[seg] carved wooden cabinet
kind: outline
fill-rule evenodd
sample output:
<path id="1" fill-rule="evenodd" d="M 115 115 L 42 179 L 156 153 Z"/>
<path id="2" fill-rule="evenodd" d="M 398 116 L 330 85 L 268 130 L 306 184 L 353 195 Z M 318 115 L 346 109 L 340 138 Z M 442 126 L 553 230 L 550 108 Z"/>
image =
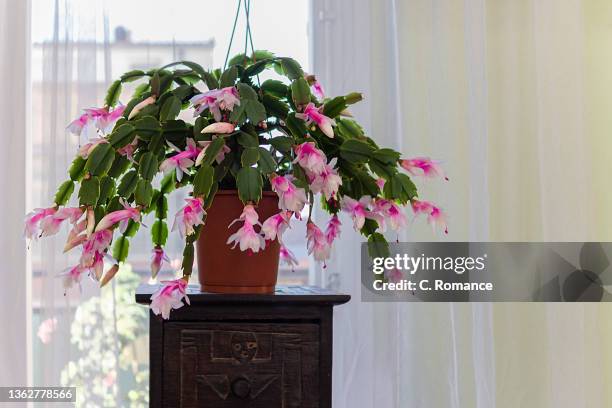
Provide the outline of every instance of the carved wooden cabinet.
<path id="1" fill-rule="evenodd" d="M 190 286 L 187 292 L 192 305 L 171 312 L 171 319 L 164 321 L 158 316 L 150 315 L 150 407 L 264 408 L 331 408 L 332 328 L 333 306 L 349 301 L 350 297 L 318 288 L 300 286 L 278 287 L 274 295 L 229 295 L 201 293 L 198 286 Z M 141 285 L 136 292 L 136 301 L 148 305 L 152 293 L 158 288 L 154 285 Z"/>

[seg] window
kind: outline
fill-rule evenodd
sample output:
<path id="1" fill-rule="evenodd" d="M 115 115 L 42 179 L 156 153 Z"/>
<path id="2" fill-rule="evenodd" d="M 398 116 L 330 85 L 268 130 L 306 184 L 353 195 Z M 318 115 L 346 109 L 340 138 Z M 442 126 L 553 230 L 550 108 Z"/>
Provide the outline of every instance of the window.
<path id="1" fill-rule="evenodd" d="M 65 131 L 65 127 L 81 108 L 99 105 L 111 80 L 129 70 L 155 67 L 177 60 L 193 60 L 208 68 L 221 66 L 224 62 L 237 3 L 197 0 L 179 0 L 168 2 L 109 0 L 105 2 L 64 0 L 56 2 L 32 0 L 32 198 L 34 206 L 47 206 L 57 185 L 65 179 L 65 171 L 82 141 Z M 133 304 L 133 288 L 140 282 L 147 282 L 150 277 L 149 267 L 152 248 L 148 234 L 141 234 L 131 241 L 129 264 L 121 270 L 113 287 L 99 291 L 94 282 L 82 282 L 82 292 L 75 288 L 65 294 L 58 272 L 77 260 L 77 255 L 58 256 L 66 236 L 65 230 L 56 237 L 32 245 L 34 362 L 35 384 L 102 384 L 98 389 L 82 390 L 80 399 L 100 405 L 146 405 L 148 356 L 145 352 L 147 343 L 147 311 L 143 308 L 118 306 Z M 308 1 L 259 0 L 253 3 L 250 18 L 255 48 L 267 49 L 279 55 L 292 55 L 308 70 Z M 301 263 L 295 271 L 280 268 L 279 284 L 307 283 L 309 262 L 304 243 L 305 225 L 296 223 L 285 235 L 285 242 L 298 258 Z M 180 265 L 182 242 L 172 233 L 166 250 L 173 260 L 160 274 L 160 279 L 171 276 Z M 244 49 L 244 20 L 241 16 L 230 56 Z M 182 204 L 184 196 L 179 192 L 170 200 L 169 221 Z"/>

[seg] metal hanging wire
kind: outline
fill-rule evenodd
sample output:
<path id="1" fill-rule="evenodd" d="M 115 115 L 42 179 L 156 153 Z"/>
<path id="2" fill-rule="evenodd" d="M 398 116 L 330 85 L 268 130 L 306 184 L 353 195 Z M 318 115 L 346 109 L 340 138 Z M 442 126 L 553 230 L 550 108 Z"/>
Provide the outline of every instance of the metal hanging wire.
<path id="1" fill-rule="evenodd" d="M 253 59 L 255 60 L 255 51 L 254 47 L 250 22 L 251 0 L 245 0 L 243 4 L 242 0 L 238 0 L 238 3 L 235 16 L 228 47 L 226 54 L 225 61 L 223 66 L 223 70 L 226 70 L 234 38 L 241 9 L 244 3 L 245 18 L 246 28 L 245 33 L 244 56 L 246 61 L 249 44 L 253 55 Z"/>

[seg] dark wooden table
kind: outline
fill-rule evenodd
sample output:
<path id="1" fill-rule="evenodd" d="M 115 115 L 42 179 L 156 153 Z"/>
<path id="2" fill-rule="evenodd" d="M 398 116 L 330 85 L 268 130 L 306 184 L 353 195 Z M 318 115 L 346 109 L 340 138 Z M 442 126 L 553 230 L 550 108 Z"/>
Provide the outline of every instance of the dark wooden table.
<path id="1" fill-rule="evenodd" d="M 201 293 L 197 285 L 190 285 L 187 292 L 192 305 L 172 311 L 169 321 L 150 313 L 150 407 L 264 408 L 331 407 L 332 338 L 333 334 L 332 314 L 334 306 L 348 302 L 351 296 L 335 293 L 321 288 L 302 286 L 279 286 L 275 294 L 265 295 L 236 294 L 232 295 Z M 136 302 L 143 304 L 150 304 L 150 297 L 157 289 L 158 285 L 140 285 L 136 293 Z"/>

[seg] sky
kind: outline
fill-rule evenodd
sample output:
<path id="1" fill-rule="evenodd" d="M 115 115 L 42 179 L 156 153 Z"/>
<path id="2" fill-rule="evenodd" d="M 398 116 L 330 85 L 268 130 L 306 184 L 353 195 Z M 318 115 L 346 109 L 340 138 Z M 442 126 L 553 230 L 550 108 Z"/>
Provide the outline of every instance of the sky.
<path id="1" fill-rule="evenodd" d="M 133 41 L 204 41 L 214 38 L 216 45 L 213 58 L 215 66 L 223 65 L 238 1 L 226 0 L 59 0 L 61 13 L 68 12 L 78 24 L 74 25 L 74 36 L 96 38 L 101 41 L 103 37 L 104 16 L 106 11 L 111 37 L 115 27 L 122 26 L 131 31 Z M 292 56 L 307 69 L 309 65 L 308 56 L 308 38 L 309 0 L 251 0 L 250 22 L 255 49 L 267 49 L 281 56 Z M 32 41 L 39 42 L 53 37 L 54 8 L 55 0 L 33 0 L 32 11 L 33 18 L 32 31 Z M 231 55 L 243 51 L 245 35 L 245 16 L 243 7 L 239 19 Z"/>

